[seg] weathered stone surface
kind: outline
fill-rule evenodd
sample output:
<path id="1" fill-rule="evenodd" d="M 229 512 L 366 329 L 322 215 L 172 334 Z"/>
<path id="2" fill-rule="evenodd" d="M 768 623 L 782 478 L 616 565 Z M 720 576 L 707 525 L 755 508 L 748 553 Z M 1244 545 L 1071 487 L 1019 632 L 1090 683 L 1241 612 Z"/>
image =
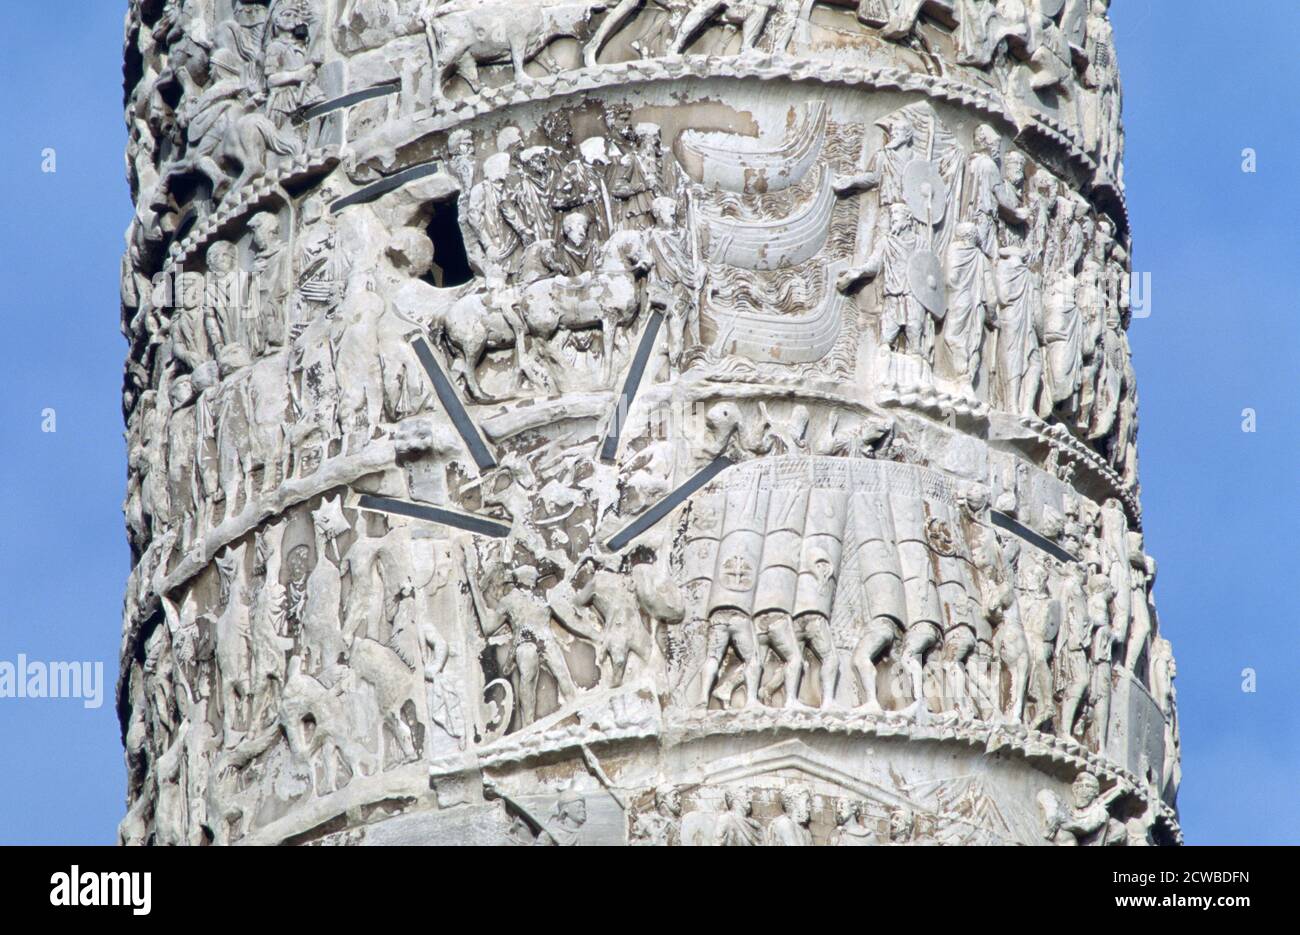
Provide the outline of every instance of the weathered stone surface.
<path id="1" fill-rule="evenodd" d="M 1150 600 L 1156 565 L 1143 551 L 1136 456 L 1137 392 L 1126 336 L 1130 245 L 1121 174 L 1120 90 L 1105 2 L 953 0 L 446 0 L 133 0 L 127 20 L 128 167 L 137 207 L 123 269 L 123 326 L 131 345 L 123 396 L 132 456 L 126 516 L 136 564 L 127 588 L 119 699 L 130 774 L 123 843 L 750 844 L 1175 844 L 1179 766 L 1173 659 Z"/>

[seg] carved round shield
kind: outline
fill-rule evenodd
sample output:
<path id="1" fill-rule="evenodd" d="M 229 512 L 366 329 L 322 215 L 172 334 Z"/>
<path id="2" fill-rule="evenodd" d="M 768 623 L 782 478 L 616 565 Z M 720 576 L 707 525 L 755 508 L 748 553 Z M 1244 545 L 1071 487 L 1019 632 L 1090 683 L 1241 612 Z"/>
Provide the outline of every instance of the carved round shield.
<path id="1" fill-rule="evenodd" d="M 913 294 L 927 310 L 937 318 L 942 318 L 946 311 L 946 301 L 941 261 L 936 254 L 926 250 L 919 250 L 910 257 L 908 265 L 908 281 Z"/>
<path id="2" fill-rule="evenodd" d="M 1039 0 L 1039 7 L 1043 16 L 1050 18 L 1055 18 L 1061 11 L 1065 4 L 1065 0 Z"/>
<path id="3" fill-rule="evenodd" d="M 933 226 L 941 222 L 945 214 L 948 194 L 947 185 L 935 163 L 924 159 L 916 159 L 909 163 L 903 172 L 903 189 L 904 197 L 911 212 L 916 219 Z"/>

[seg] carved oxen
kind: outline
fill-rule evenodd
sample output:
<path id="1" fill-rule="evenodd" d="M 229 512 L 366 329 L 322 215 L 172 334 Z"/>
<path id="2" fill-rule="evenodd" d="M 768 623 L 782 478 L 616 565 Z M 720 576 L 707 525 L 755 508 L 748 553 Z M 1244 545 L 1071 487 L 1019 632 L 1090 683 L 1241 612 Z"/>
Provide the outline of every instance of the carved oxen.
<path id="1" fill-rule="evenodd" d="M 499 1 L 469 10 L 452 10 L 436 16 L 427 23 L 430 45 L 435 51 L 434 96 L 445 101 L 444 82 L 453 72 L 459 74 L 478 93 L 478 65 L 511 62 L 517 83 L 532 81 L 523 68 L 552 42 L 560 38 L 586 39 L 592 15 L 611 5 L 606 0 L 548 3 L 543 0 L 531 0 L 525 3 Z"/>

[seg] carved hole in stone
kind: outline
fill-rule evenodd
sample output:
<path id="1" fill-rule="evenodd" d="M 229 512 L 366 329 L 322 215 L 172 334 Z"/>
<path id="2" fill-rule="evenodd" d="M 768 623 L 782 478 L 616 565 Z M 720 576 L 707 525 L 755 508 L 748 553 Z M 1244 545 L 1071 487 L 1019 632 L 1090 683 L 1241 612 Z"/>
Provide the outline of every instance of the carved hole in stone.
<path id="1" fill-rule="evenodd" d="M 436 204 L 427 232 L 434 246 L 434 261 L 431 275 L 434 285 L 441 288 L 455 287 L 470 282 L 473 278 L 460 225 L 458 200 L 454 199 L 447 202 Z"/>

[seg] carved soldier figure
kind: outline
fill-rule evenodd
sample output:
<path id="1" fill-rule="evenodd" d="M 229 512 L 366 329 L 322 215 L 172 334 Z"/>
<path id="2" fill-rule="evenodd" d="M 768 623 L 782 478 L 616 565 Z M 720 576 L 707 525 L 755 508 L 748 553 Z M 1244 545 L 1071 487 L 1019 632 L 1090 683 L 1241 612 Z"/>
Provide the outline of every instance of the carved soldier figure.
<path id="1" fill-rule="evenodd" d="M 792 615 L 794 635 L 798 652 L 802 655 L 805 649 L 811 652 L 819 661 L 820 705 L 824 708 L 834 706 L 840 667 L 838 654 L 830 624 L 830 618 L 835 591 L 838 571 L 836 558 L 823 548 L 811 546 L 805 541 L 795 606 Z M 787 698 L 787 705 L 793 703 L 792 698 Z"/>
<path id="2" fill-rule="evenodd" d="M 383 299 L 372 290 L 373 282 L 353 280 L 342 305 L 340 320 L 336 326 L 334 368 L 339 390 L 337 417 L 342 446 L 340 454 L 346 455 L 365 442 L 379 423 L 384 403 L 380 370 L 380 350 L 375 327 L 384 310 Z"/>
<path id="3" fill-rule="evenodd" d="M 832 832 L 828 843 L 833 846 L 873 846 L 878 843 L 876 831 L 865 823 L 864 802 L 846 797 L 836 800 L 835 809 L 836 828 Z"/>
<path id="4" fill-rule="evenodd" d="M 566 563 L 558 552 L 549 548 L 533 517 L 536 501 L 536 476 L 524 459 L 512 453 L 502 459 L 499 469 L 508 482 L 500 491 L 487 491 L 482 498 L 486 508 L 499 507 L 508 515 L 511 525 L 510 533 L 503 542 L 503 554 L 513 557 L 516 547 L 521 546 L 538 562 L 549 561 L 558 567 L 565 567 Z"/>
<path id="5" fill-rule="evenodd" d="M 339 399 L 339 388 L 335 368 L 334 343 L 331 336 L 335 328 L 334 311 L 328 310 L 323 316 L 309 323 L 293 346 L 290 389 L 296 418 L 292 433 L 291 446 L 294 457 L 292 474 L 301 475 L 305 466 L 324 459 L 328 440 L 335 437 Z M 310 440 L 313 444 L 311 457 L 307 445 Z"/>
<path id="6" fill-rule="evenodd" d="M 752 790 L 746 787 L 734 788 L 729 788 L 724 791 L 725 810 L 717 816 L 712 839 L 698 842 L 685 840 L 685 833 L 683 843 L 706 844 L 717 846 L 758 846 L 762 837 L 760 825 L 752 816 Z"/>
<path id="7" fill-rule="evenodd" d="M 958 45 L 957 62 L 988 69 L 1008 38 L 1017 38 L 1023 42 L 1026 38 L 1024 0 L 955 0 L 954 15 L 958 22 L 956 34 Z"/>
<path id="8" fill-rule="evenodd" d="M 594 256 L 594 246 L 590 239 L 590 230 L 591 222 L 588 215 L 580 211 L 575 211 L 564 216 L 561 222 L 561 237 L 560 248 L 556 255 L 557 264 L 566 276 L 575 277 L 591 270 Z"/>
<path id="9" fill-rule="evenodd" d="M 505 672 L 517 672 L 519 677 L 520 725 L 526 726 L 536 721 L 538 678 L 544 668 L 555 680 L 561 706 L 567 704 L 578 693 L 563 651 L 552 630 L 553 612 L 546 602 L 534 593 L 538 572 L 531 565 L 514 567 L 501 582 L 495 607 L 489 607 L 477 581 L 474 568 L 467 569 L 470 591 L 483 636 L 490 639 L 505 631 L 511 648 Z M 572 626 L 574 621 L 560 621 Z"/>
<path id="10" fill-rule="evenodd" d="M 652 212 L 653 201 L 662 191 L 660 162 L 661 156 L 660 128 L 656 124 L 640 123 L 632 130 L 633 146 L 617 155 L 610 169 L 609 192 L 614 201 L 616 225 L 621 229 L 646 229 L 653 223 Z"/>
<path id="11" fill-rule="evenodd" d="M 562 795 L 555 806 L 550 818 L 543 826 L 532 846 L 580 846 L 583 829 L 588 817 L 587 807 L 584 798 L 576 792 L 568 791 Z"/>
<path id="12" fill-rule="evenodd" d="M 491 280 L 501 280 L 515 271 L 522 245 L 518 232 L 510 223 L 503 209 L 509 197 L 508 184 L 511 172 L 511 156 L 507 153 L 497 153 L 483 162 L 483 179 L 470 190 L 465 216 L 468 229 L 472 234 L 471 247 L 468 251 L 472 263 L 477 261 L 482 267 L 477 271 Z"/>
<path id="13" fill-rule="evenodd" d="M 250 481 L 253 465 L 250 432 L 250 405 L 248 396 L 249 358 L 248 350 L 241 344 L 229 344 L 222 348 L 218 358 L 222 381 L 216 399 L 214 414 L 220 485 L 220 498 L 224 503 L 224 519 L 230 519 L 239 508 L 238 495 L 242 489 L 247 500 L 254 492 Z"/>
<path id="14" fill-rule="evenodd" d="M 187 288 L 183 285 L 176 289 L 175 302 L 176 307 L 167 329 L 171 340 L 171 353 L 173 358 L 192 371 L 211 359 L 213 353 L 207 327 L 208 305 L 204 288 Z M 201 281 L 206 278 L 198 274 L 182 273 L 176 278 L 184 284 L 189 276 Z"/>
<path id="15" fill-rule="evenodd" d="M 1030 88 L 1040 91 L 1057 87 L 1067 94 L 1073 74 L 1071 63 L 1072 57 L 1067 39 L 1055 20 L 1035 1 L 1024 4 L 1028 21 L 1027 46 L 1031 56 L 1029 66 L 1032 71 Z"/>
<path id="16" fill-rule="evenodd" d="M 270 19 L 270 37 L 263 52 L 263 64 L 268 94 L 266 105 L 268 114 L 277 127 L 285 127 L 310 107 L 324 100 L 324 95 L 315 82 L 317 64 L 309 58 L 308 47 L 313 16 L 311 7 L 307 0 L 285 0 L 274 6 Z"/>
<path id="17" fill-rule="evenodd" d="M 1089 148 L 1096 153 L 1100 164 L 1118 184 L 1122 185 L 1122 145 L 1121 120 L 1122 106 L 1120 97 L 1119 74 L 1112 28 L 1107 13 L 1110 0 L 1092 0 L 1087 18 L 1086 41 L 1086 53 L 1089 64 L 1084 76 L 1084 83 L 1090 91 L 1085 104 L 1085 132 Z"/>
<path id="18" fill-rule="evenodd" d="M 1034 176 L 1030 190 L 1028 207 L 1030 216 L 1029 255 L 1031 264 L 1040 262 L 1044 271 L 1050 270 L 1053 264 L 1047 260 L 1056 220 L 1055 214 L 1057 207 L 1057 182 L 1047 170 L 1039 169 Z"/>
<path id="19" fill-rule="evenodd" d="M 1162 636 L 1153 643 L 1151 666 L 1151 680 L 1152 694 L 1164 717 L 1165 722 L 1164 739 L 1164 769 L 1160 781 L 1160 791 L 1166 801 L 1173 801 L 1177 794 L 1181 781 L 1181 744 L 1177 710 L 1177 694 L 1174 681 L 1178 673 L 1170 642 Z"/>
<path id="20" fill-rule="evenodd" d="M 681 842 L 680 826 L 682 814 L 681 793 L 671 784 L 661 784 L 654 789 L 654 807 L 652 811 L 636 814 L 630 836 L 631 844 L 645 846 L 678 846 Z"/>
<path id="21" fill-rule="evenodd" d="M 215 48 L 213 54 L 214 59 L 223 60 L 229 68 L 239 73 L 244 82 L 251 85 L 259 78 L 258 65 L 261 55 L 268 18 L 268 5 L 251 0 L 235 0 L 232 16 L 220 22 L 214 32 Z"/>
<path id="22" fill-rule="evenodd" d="M 981 353 L 989 310 L 995 307 L 997 293 L 989 261 L 981 247 L 978 227 L 972 222 L 963 222 L 958 225 L 947 255 L 947 283 L 949 290 L 948 308 L 943 327 L 943 342 L 956 375 L 973 385 L 980 373 Z"/>
<path id="23" fill-rule="evenodd" d="M 1046 790 L 1039 795 L 1038 800 L 1044 816 L 1044 836 L 1054 844 L 1062 846 L 1121 844 L 1127 842 L 1127 833 L 1124 824 L 1111 817 L 1110 806 L 1124 790 L 1117 784 L 1102 795 L 1098 778 L 1091 773 L 1081 771 L 1072 785 L 1073 803 L 1068 809 L 1052 792 Z"/>
<path id="24" fill-rule="evenodd" d="M 916 834 L 916 816 L 913 810 L 904 806 L 893 808 L 889 813 L 888 828 L 888 846 L 909 846 L 915 843 L 914 839 Z"/>
<path id="25" fill-rule="evenodd" d="M 287 439 L 286 426 L 290 418 L 291 402 L 287 353 L 281 352 L 260 359 L 251 366 L 248 381 L 249 424 L 253 469 L 259 468 L 263 471 L 262 490 L 268 492 L 278 487 L 289 475 L 290 450 Z"/>
<path id="26" fill-rule="evenodd" d="M 593 564 L 593 571 L 585 585 L 576 592 L 572 603 L 578 608 L 593 608 L 601 619 L 601 629 L 598 639 L 594 640 L 597 646 L 596 663 L 601 664 L 608 657 L 610 667 L 603 680 L 611 687 L 622 687 L 630 657 L 635 654 L 640 658 L 642 667 L 649 664 L 652 651 L 650 635 L 642 621 L 636 598 L 629 586 L 630 582 L 626 576 L 606 569 L 601 560 L 589 556 L 587 560 Z M 567 618 L 552 604 L 552 612 L 561 620 Z M 569 618 L 570 630 L 578 626 Z"/>
<path id="27" fill-rule="evenodd" d="M 1055 717 L 1055 684 L 1052 665 L 1061 628 L 1061 604 L 1049 592 L 1047 568 L 1040 561 L 1022 552 L 1018 569 L 1017 587 L 1030 654 L 1029 692 L 1035 700 L 1034 716 L 1030 726 L 1041 727 Z"/>
<path id="28" fill-rule="evenodd" d="M 1123 268 L 1123 250 L 1113 242 L 1113 222 L 1104 216 L 1098 226 L 1099 254 L 1098 288 L 1100 337 L 1099 347 L 1095 349 L 1096 371 L 1093 412 L 1087 435 L 1090 439 L 1101 441 L 1111 436 L 1117 421 L 1125 371 L 1129 352 L 1123 321 L 1127 299 Z M 1122 256 L 1117 262 L 1112 255 L 1117 252 Z"/>
<path id="29" fill-rule="evenodd" d="M 555 232 L 555 219 L 550 206 L 550 190 L 552 185 L 551 152 L 546 146 L 523 149 L 519 156 L 521 169 L 510 179 L 507 217 L 520 236 L 522 243 L 526 247 L 538 241 L 553 239 Z"/>
<path id="30" fill-rule="evenodd" d="M 180 531 L 181 547 L 183 551 L 193 534 L 194 515 L 198 496 L 195 458 L 196 450 L 196 430 L 193 380 L 188 376 L 181 376 L 170 383 L 170 417 L 167 423 L 167 454 L 166 463 L 170 503 Z"/>
<path id="31" fill-rule="evenodd" d="M 1000 248 L 995 280 L 998 309 L 993 324 L 997 331 L 996 354 L 995 360 L 1000 402 L 1005 409 L 1020 415 L 1035 415 L 1043 370 L 1042 355 L 1035 326 L 1035 319 L 1042 302 L 1040 276 L 1030 267 L 1024 247 L 1007 246 Z"/>
<path id="32" fill-rule="evenodd" d="M 1149 663 L 1149 657 L 1145 656 L 1153 630 L 1153 624 L 1149 593 L 1153 578 L 1155 561 L 1143 552 L 1143 535 L 1139 532 L 1129 532 L 1126 537 L 1129 568 L 1129 577 L 1132 589 L 1130 603 L 1132 620 L 1123 654 L 1123 666 L 1140 676 L 1143 671 L 1144 660 Z"/>
<path id="33" fill-rule="evenodd" d="M 604 137 L 589 137 L 580 144 L 580 157 L 572 160 L 565 166 L 556 183 L 551 204 L 556 211 L 584 213 L 589 220 L 594 238 L 599 242 L 604 242 L 615 227 L 610 195 L 606 182 L 605 173 L 610 162 Z"/>
<path id="34" fill-rule="evenodd" d="M 252 713 L 249 726 L 255 730 L 267 726 L 278 704 L 278 695 L 287 676 L 286 653 L 294 648 L 293 639 L 287 639 L 285 621 L 285 590 L 280 580 L 281 564 L 281 548 L 284 520 L 258 533 L 255 542 L 256 559 L 263 580 L 254 595 L 250 621 L 250 637 L 252 669 Z"/>
<path id="35" fill-rule="evenodd" d="M 1119 638 L 1111 619 L 1111 603 L 1116 595 L 1108 576 L 1098 573 L 1091 576 L 1088 583 L 1088 612 L 1093 624 L 1092 642 L 1089 653 L 1091 665 L 1091 681 L 1088 694 L 1092 715 L 1093 735 L 1099 752 L 1105 754 L 1109 729 L 1113 663 Z"/>
<path id="36" fill-rule="evenodd" d="M 257 287 L 252 291 L 244 313 L 249 320 L 246 330 L 251 352 L 259 353 L 269 347 L 280 347 L 286 344 L 286 306 L 291 285 L 289 278 L 289 254 L 280 247 L 280 222 L 277 216 L 269 212 L 261 212 L 249 220 L 252 285 Z"/>
<path id="37" fill-rule="evenodd" d="M 890 210 L 891 206 L 904 201 L 903 184 L 903 172 L 918 156 L 915 141 L 915 129 L 906 114 L 900 111 L 886 116 L 875 124 L 885 131 L 885 144 L 871 155 L 865 172 L 836 179 L 833 186 L 836 193 L 843 198 L 874 189 L 879 191 L 879 202 L 882 210 Z"/>
<path id="38" fill-rule="evenodd" d="M 302 210 L 302 227 L 296 240 L 296 268 L 294 272 L 295 291 L 292 301 L 287 340 L 291 342 L 300 336 L 305 327 L 341 301 L 344 281 L 346 277 L 345 266 L 337 248 L 337 228 L 327 206 L 331 192 L 321 191 L 312 194 L 304 202 Z"/>
<path id="39" fill-rule="evenodd" d="M 880 320 L 881 344 L 929 360 L 931 355 L 933 328 L 931 317 L 912 287 L 909 275 L 909 263 L 920 243 L 910 209 L 900 201 L 889 206 L 885 236 L 880 238 L 872 254 L 862 266 L 845 271 L 837 285 L 843 292 L 851 291 L 861 283 L 878 278 L 881 282 L 882 303 Z"/>
<path id="40" fill-rule="evenodd" d="M 700 342 L 696 295 L 703 275 L 692 251 L 691 233 L 679 224 L 678 204 L 673 198 L 657 197 L 652 204 L 654 226 L 648 237 L 648 246 L 654 261 L 648 276 L 649 307 L 664 310 L 668 328 L 668 357 L 670 368 L 680 370 L 687 349 L 698 346 Z"/>
<path id="41" fill-rule="evenodd" d="M 218 498 L 220 487 L 215 441 L 216 437 L 216 408 L 220 385 L 220 371 L 216 361 L 211 361 L 197 368 L 192 376 L 193 387 L 196 392 L 195 414 L 196 426 L 194 435 L 195 449 L 194 457 L 198 511 L 196 519 L 196 533 L 204 533 L 212 521 L 214 501 Z"/>
<path id="42" fill-rule="evenodd" d="M 979 612 L 994 628 L 995 660 L 987 677 L 981 679 L 977 660 L 971 659 L 967 679 L 971 687 L 982 694 L 980 700 L 989 711 L 1000 715 L 1001 679 L 1000 664 L 1005 664 L 1011 677 L 1009 710 L 1004 715 L 1013 724 L 1023 720 L 1033 652 L 1024 622 L 1024 613 L 1011 577 L 1010 563 L 999 552 L 995 536 L 987 531 L 972 548 L 972 563 L 980 574 Z"/>
<path id="43" fill-rule="evenodd" d="M 1023 223 L 1028 220 L 1028 212 L 1019 206 L 1004 178 L 1000 164 L 1001 137 L 990 125 L 984 123 L 974 132 L 975 150 L 967 162 L 967 177 L 970 187 L 964 219 L 976 225 L 979 248 L 991 260 L 995 253 L 999 215 L 1013 223 Z"/>
<path id="44" fill-rule="evenodd" d="M 1071 275 L 1058 271 L 1049 282 L 1043 304 L 1043 318 L 1039 335 L 1045 354 L 1044 381 L 1053 405 L 1067 413 L 1073 412 L 1077 407 L 1083 372 L 1083 320 L 1076 303 L 1076 279 Z"/>
<path id="45" fill-rule="evenodd" d="M 211 347 L 217 352 L 226 345 L 241 343 L 251 352 L 255 349 L 248 326 L 256 327 L 256 321 L 245 315 L 241 302 L 242 296 L 238 273 L 238 254 L 235 245 L 227 241 L 218 241 L 209 247 L 206 254 L 206 274 L 204 278 L 205 328 Z"/>
<path id="46" fill-rule="evenodd" d="M 385 635 L 380 631 L 385 619 L 386 584 L 382 575 L 386 539 L 367 536 L 361 523 L 354 539 L 339 563 L 339 571 L 348 577 L 349 590 L 342 614 L 342 633 L 349 644 L 360 638 L 383 641 Z M 397 593 L 404 582 L 396 581 L 392 589 Z"/>
<path id="47" fill-rule="evenodd" d="M 708 645 L 703 674 L 703 695 L 706 707 L 715 689 L 718 672 L 729 648 L 733 648 L 740 659 L 746 692 L 746 707 L 758 706 L 758 692 L 761 675 L 761 663 L 759 641 L 753 619 L 744 611 L 734 608 L 720 608 L 710 615 L 708 629 Z"/>
<path id="48" fill-rule="evenodd" d="M 1062 736 L 1069 736 L 1075 733 L 1076 721 L 1087 698 L 1091 681 L 1090 660 L 1094 631 L 1094 625 L 1084 588 L 1084 572 L 1075 564 L 1066 569 L 1064 587 L 1064 612 L 1065 622 L 1056 654 L 1058 670 L 1058 683 L 1062 691 L 1060 716 L 1057 725 L 1057 732 Z"/>
<path id="49" fill-rule="evenodd" d="M 812 801 L 811 793 L 800 784 L 783 787 L 779 795 L 783 813 L 771 821 L 764 834 L 763 846 L 813 846 L 812 833 L 808 826 L 811 819 Z"/>
<path id="50" fill-rule="evenodd" d="M 447 141 L 447 153 L 452 175 L 458 180 L 462 193 L 468 195 L 477 181 L 477 169 L 476 148 L 472 134 L 469 130 L 459 129 L 449 134 Z"/>

